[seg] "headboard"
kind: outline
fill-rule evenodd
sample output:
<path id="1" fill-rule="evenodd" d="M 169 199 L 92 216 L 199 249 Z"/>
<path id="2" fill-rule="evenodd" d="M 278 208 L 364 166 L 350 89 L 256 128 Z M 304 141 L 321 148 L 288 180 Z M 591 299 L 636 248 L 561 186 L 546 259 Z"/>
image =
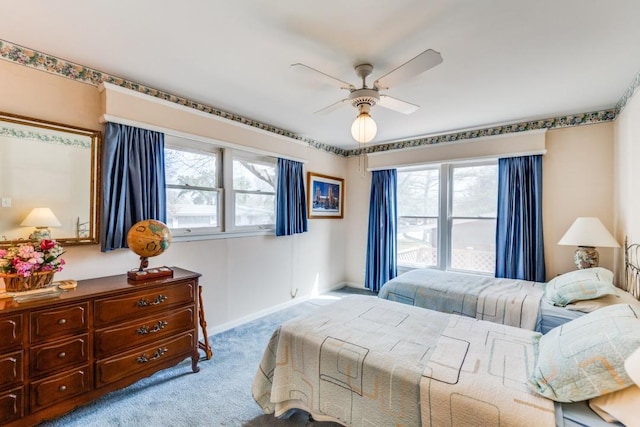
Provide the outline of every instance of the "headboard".
<path id="1" fill-rule="evenodd" d="M 636 299 L 640 299 L 640 244 L 629 244 L 627 239 L 625 236 L 625 252 L 624 256 L 625 270 L 625 290 L 629 293 L 633 295 Z"/>

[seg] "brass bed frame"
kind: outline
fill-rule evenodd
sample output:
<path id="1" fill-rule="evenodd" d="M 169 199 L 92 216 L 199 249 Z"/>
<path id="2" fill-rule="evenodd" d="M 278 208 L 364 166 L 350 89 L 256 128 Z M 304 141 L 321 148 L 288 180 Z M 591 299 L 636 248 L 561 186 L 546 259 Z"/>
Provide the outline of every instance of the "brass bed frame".
<path id="1" fill-rule="evenodd" d="M 637 299 L 640 299 L 640 268 L 639 264 L 640 260 L 640 244 L 629 244 L 627 236 L 625 238 L 624 248 L 625 284 L 625 290 Z"/>

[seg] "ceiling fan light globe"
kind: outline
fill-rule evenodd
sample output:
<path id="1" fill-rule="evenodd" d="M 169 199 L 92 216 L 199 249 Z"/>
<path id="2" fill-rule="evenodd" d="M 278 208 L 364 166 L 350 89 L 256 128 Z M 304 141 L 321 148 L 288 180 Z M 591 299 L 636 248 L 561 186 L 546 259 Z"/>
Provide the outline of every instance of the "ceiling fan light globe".
<path id="1" fill-rule="evenodd" d="M 377 131 L 377 126 L 375 122 L 368 113 L 360 113 L 353 123 L 351 128 L 351 132 L 354 139 L 358 142 L 362 144 L 367 143 L 371 141 L 375 138 Z"/>

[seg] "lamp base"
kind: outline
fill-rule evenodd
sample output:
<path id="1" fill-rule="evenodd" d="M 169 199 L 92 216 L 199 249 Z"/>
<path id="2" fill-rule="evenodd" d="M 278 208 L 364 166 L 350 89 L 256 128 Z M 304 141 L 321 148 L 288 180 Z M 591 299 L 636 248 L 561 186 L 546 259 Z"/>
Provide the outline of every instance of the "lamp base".
<path id="1" fill-rule="evenodd" d="M 29 239 L 33 241 L 49 240 L 53 240 L 52 239 L 49 228 L 45 227 L 36 227 L 36 229 L 30 234 Z"/>
<path id="2" fill-rule="evenodd" d="M 584 269 L 588 268 L 597 267 L 599 263 L 599 255 L 597 250 L 593 247 L 583 246 L 579 246 L 576 250 L 574 256 L 574 260 L 575 264 L 578 269 Z"/>

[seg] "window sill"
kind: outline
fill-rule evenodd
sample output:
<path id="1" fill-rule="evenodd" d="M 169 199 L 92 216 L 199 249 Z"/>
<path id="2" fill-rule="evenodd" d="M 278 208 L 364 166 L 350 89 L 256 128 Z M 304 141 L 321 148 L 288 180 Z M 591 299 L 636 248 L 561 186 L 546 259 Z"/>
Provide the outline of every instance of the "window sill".
<path id="1" fill-rule="evenodd" d="M 267 229 L 265 230 L 235 231 L 231 232 L 224 232 L 205 234 L 194 234 L 173 236 L 172 241 L 175 242 L 183 242 L 194 241 L 211 240 L 226 239 L 259 236 L 275 236 L 275 229 Z"/>

